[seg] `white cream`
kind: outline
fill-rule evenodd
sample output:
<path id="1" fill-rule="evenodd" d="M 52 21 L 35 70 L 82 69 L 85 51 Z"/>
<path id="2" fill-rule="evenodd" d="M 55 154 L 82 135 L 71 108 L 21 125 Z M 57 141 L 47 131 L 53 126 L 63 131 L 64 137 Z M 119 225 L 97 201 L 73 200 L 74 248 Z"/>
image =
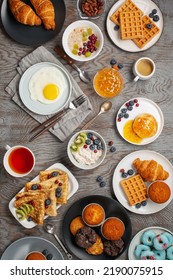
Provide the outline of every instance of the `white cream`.
<path id="1" fill-rule="evenodd" d="M 101 150 L 97 150 L 97 153 L 94 152 L 94 150 L 91 150 L 88 145 L 88 147 L 86 148 L 80 147 L 77 152 L 72 152 L 73 155 L 76 160 L 77 161 L 82 164 L 89 165 L 95 164 L 99 159 L 102 155 L 102 148 Z"/>

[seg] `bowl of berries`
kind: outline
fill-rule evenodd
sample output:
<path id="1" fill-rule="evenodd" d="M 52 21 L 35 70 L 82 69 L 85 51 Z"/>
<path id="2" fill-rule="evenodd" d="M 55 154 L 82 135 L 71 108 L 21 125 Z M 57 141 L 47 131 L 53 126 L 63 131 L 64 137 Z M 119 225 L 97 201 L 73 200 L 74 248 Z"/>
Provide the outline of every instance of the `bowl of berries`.
<path id="1" fill-rule="evenodd" d="M 99 27 L 95 24 L 94 23 L 87 20 L 80 20 L 74 22 L 67 27 L 64 32 L 62 38 L 62 43 L 64 50 L 67 54 L 69 56 L 73 59 L 77 61 L 88 61 L 93 59 L 97 57 L 101 51 L 103 47 L 104 40 L 103 35 Z"/>
<path id="2" fill-rule="evenodd" d="M 68 156 L 72 163 L 79 168 L 87 170 L 92 169 L 97 167 L 102 163 L 105 158 L 107 150 L 106 144 L 105 141 L 101 135 L 94 131 L 88 130 L 83 130 L 73 135 L 68 144 L 67 150 Z"/>

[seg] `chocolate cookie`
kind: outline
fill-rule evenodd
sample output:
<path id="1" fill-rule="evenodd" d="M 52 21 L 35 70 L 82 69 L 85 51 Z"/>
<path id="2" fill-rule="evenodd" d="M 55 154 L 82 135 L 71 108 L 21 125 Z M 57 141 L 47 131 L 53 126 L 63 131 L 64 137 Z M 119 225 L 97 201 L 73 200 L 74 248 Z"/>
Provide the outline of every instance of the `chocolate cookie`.
<path id="1" fill-rule="evenodd" d="M 84 248 L 88 248 L 93 245 L 96 241 L 97 239 L 97 235 L 95 231 L 89 227 L 85 226 L 85 227 L 80 228 L 77 232 L 75 236 L 75 241 L 78 246 Z"/>
<path id="2" fill-rule="evenodd" d="M 112 241 L 106 240 L 104 243 L 104 251 L 107 255 L 112 256 L 114 256 L 112 257 L 119 255 L 117 254 L 121 253 L 124 247 L 124 241 L 121 239 L 114 241 L 110 240 Z"/>

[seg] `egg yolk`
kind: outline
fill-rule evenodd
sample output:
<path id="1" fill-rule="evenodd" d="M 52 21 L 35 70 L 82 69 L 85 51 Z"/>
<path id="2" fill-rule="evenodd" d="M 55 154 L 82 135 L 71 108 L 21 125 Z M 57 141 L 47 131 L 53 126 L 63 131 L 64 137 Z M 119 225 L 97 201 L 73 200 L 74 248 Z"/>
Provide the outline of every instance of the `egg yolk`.
<path id="1" fill-rule="evenodd" d="M 43 94 L 46 99 L 51 100 L 55 100 L 59 95 L 59 87 L 57 85 L 53 84 L 49 84 L 45 86 L 43 90 Z"/>

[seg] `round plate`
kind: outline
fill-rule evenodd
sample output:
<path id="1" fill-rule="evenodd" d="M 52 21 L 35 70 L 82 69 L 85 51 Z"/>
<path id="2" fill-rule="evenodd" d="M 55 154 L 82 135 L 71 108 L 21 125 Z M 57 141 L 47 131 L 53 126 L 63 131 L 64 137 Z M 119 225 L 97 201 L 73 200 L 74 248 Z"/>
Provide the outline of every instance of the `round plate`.
<path id="1" fill-rule="evenodd" d="M 164 123 L 164 119 L 163 114 L 161 110 L 158 105 L 151 100 L 149 99 L 138 97 L 136 97 L 125 102 L 121 107 L 118 112 L 116 120 L 116 123 L 118 131 L 122 137 L 123 139 L 132 144 L 137 145 L 145 145 L 150 143 L 154 141 L 158 138 L 162 131 Z M 138 115 L 142 114 L 145 113 L 152 114 L 155 118 L 157 120 L 158 128 L 157 133 L 152 137 L 143 139 L 140 143 L 134 143 L 124 138 L 123 134 L 123 130 L 125 123 L 129 120 L 134 120 Z M 128 119 L 124 118 L 123 117 L 119 123 L 118 118 L 118 114 L 121 113 L 121 109 L 124 108 L 128 108 L 124 105 L 127 103 L 131 100 L 135 100 L 133 99 L 137 99 L 139 104 L 139 107 L 133 106 L 133 110 L 131 111 L 127 111 L 128 115 L 129 113 L 129 117 Z"/>
<path id="2" fill-rule="evenodd" d="M 53 114 L 57 112 L 63 108 L 68 102 L 70 98 L 72 89 L 72 87 L 70 79 L 66 71 L 57 65 L 52 63 L 46 62 L 43 62 L 35 64 L 27 69 L 22 76 L 20 80 L 19 87 L 19 94 L 22 101 L 27 108 L 31 111 L 38 114 L 43 115 Z M 50 67 L 58 68 L 62 73 L 66 81 L 66 87 L 65 89 L 58 99 L 57 102 L 50 104 L 44 104 L 38 101 L 35 101 L 30 98 L 29 86 L 29 82 L 31 78 L 35 73 L 36 72 L 42 68 L 47 66 Z"/>
<path id="3" fill-rule="evenodd" d="M 138 52 L 146 50 L 151 47 L 157 42 L 160 37 L 162 33 L 163 27 L 163 17 L 161 12 L 157 5 L 152 1 L 150 0 L 133 0 L 133 1 L 144 13 L 144 15 L 149 15 L 153 9 L 157 9 L 157 14 L 159 15 L 160 19 L 159 21 L 155 23 L 160 29 L 160 32 L 149 42 L 141 49 L 131 40 L 121 40 L 120 37 L 120 31 L 115 31 L 114 28 L 115 24 L 110 20 L 110 16 L 126 1 L 124 0 L 118 0 L 113 6 L 108 13 L 106 25 L 107 25 L 107 31 L 113 43 L 121 49 L 130 52 Z"/>
<path id="4" fill-rule="evenodd" d="M 137 245 L 141 243 L 140 241 L 141 239 L 142 234 L 146 231 L 149 230 L 153 230 L 156 234 L 156 235 L 160 234 L 164 232 L 168 232 L 172 234 L 173 236 L 173 233 L 170 231 L 164 228 L 160 227 L 149 227 L 147 228 L 146 228 L 140 231 L 135 235 L 131 241 L 128 251 L 128 256 L 129 260 L 137 260 L 136 256 L 134 254 L 135 249 Z"/>
<path id="5" fill-rule="evenodd" d="M 49 253 L 51 253 L 53 256 L 53 260 L 60 260 L 64 259 L 61 253 L 55 245 L 49 241 L 45 239 L 38 237 L 25 237 L 15 241 L 9 246 L 7 248 L 4 252 L 1 257 L 1 260 L 25 260 L 25 258 L 29 252 L 36 251 L 42 252 L 45 249 L 47 249 Z"/>
<path id="6" fill-rule="evenodd" d="M 81 199 L 74 203 L 68 210 L 64 218 L 63 227 L 63 234 L 66 245 L 73 254 L 80 259 L 85 260 L 101 260 L 105 259 L 106 260 L 118 258 L 120 254 L 116 257 L 112 257 L 105 254 L 104 253 L 100 255 L 92 255 L 88 254 L 85 250 L 79 247 L 75 244 L 74 237 L 70 232 L 69 228 L 71 222 L 76 216 L 80 216 L 82 213 L 83 208 L 88 204 L 91 203 L 98 203 L 104 208 L 106 216 L 105 218 L 112 216 L 115 216 L 119 218 L 124 222 L 125 226 L 125 232 L 123 236 L 123 241 L 124 239 L 125 245 L 123 251 L 122 250 L 121 255 L 127 247 L 129 243 L 132 231 L 132 228 L 130 219 L 127 213 L 124 209 L 119 203 L 112 199 L 107 197 L 96 195 L 92 195 L 94 196 L 89 196 Z M 94 229 L 100 236 L 100 227 L 94 227 Z"/>
<path id="7" fill-rule="evenodd" d="M 13 39 L 18 42 L 29 46 L 34 45 L 39 45 L 44 43 L 50 40 L 58 34 L 63 26 L 65 20 L 66 10 L 64 2 L 64 0 L 52 0 L 53 6 L 54 4 L 55 14 L 55 30 L 46 30 L 43 25 L 37 26 L 30 26 L 19 23 L 14 17 L 10 10 L 8 6 L 7 0 L 4 0 L 2 4 L 1 11 L 1 17 L 3 26 L 8 35 Z M 24 2 L 29 4 L 29 1 L 24 1 Z"/>
<path id="8" fill-rule="evenodd" d="M 173 192 L 171 192 L 171 195 L 168 201 L 164 203 L 160 204 L 155 203 L 153 202 L 149 199 L 147 200 L 147 204 L 146 206 L 142 206 L 138 209 L 134 206 L 132 206 L 129 204 L 127 199 L 120 184 L 120 181 L 123 180 L 120 170 L 123 169 L 128 170 L 133 168 L 132 164 L 133 162 L 136 158 L 140 158 L 142 160 L 154 160 L 161 164 L 166 171 L 169 172 L 169 176 L 165 181 L 171 188 L 173 184 L 173 167 L 171 163 L 165 157 L 158 153 L 153 151 L 147 150 L 141 150 L 132 153 L 123 158 L 117 166 L 114 172 L 113 177 L 113 189 L 116 196 L 119 202 L 127 209 L 132 212 L 139 214 L 143 214 L 143 215 L 155 213 L 165 208 L 171 201 L 173 197 Z M 149 185 L 149 182 L 146 182 L 146 185 Z"/>

